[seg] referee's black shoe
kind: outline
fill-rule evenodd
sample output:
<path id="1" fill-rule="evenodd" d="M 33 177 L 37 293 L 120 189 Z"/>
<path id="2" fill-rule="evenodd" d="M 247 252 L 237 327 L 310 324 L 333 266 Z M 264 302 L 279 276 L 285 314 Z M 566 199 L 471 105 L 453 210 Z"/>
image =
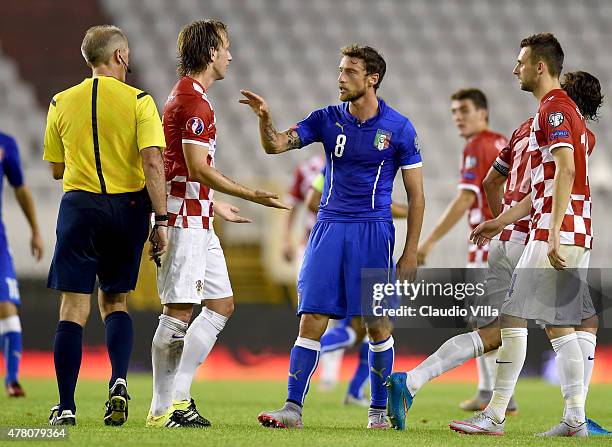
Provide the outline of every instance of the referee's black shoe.
<path id="1" fill-rule="evenodd" d="M 61 425 L 65 425 L 76 426 L 76 417 L 74 413 L 70 410 L 63 410 L 60 415 L 59 408 L 59 404 L 51 407 L 51 412 L 49 418 L 49 424 L 54 426 Z"/>
<path id="2" fill-rule="evenodd" d="M 104 417 L 104 421 L 105 425 L 119 426 L 124 424 L 128 417 L 128 402 L 130 398 L 127 391 L 127 386 L 124 379 L 118 378 L 109 392 L 109 400 L 105 403 L 106 411 Z"/>

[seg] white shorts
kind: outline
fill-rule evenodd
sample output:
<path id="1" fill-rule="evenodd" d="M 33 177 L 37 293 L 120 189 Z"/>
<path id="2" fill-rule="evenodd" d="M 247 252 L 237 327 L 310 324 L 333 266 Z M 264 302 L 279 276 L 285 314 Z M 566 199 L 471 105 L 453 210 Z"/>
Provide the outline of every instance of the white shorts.
<path id="1" fill-rule="evenodd" d="M 475 305 L 489 306 L 494 309 L 500 312 L 510 285 L 512 276 L 525 247 L 523 244 L 507 241 L 492 240 L 489 244 L 488 259 L 488 266 L 485 278 L 485 294 L 481 300 L 476 300 Z M 498 317 L 491 315 L 489 316 L 474 316 L 470 317 L 470 322 L 473 327 L 484 327 L 494 322 Z"/>
<path id="2" fill-rule="evenodd" d="M 158 276 L 158 289 L 162 304 L 179 303 L 186 303 L 199 304 L 206 299 L 217 299 L 229 297 L 233 295 L 223 251 L 218 238 L 214 230 L 168 227 L 168 250 L 162 259 L 162 264 Z"/>
<path id="3" fill-rule="evenodd" d="M 546 241 L 531 240 L 527 244 L 514 273 L 508 294 L 502 308 L 502 313 L 508 315 L 535 320 L 541 323 L 554 326 L 579 325 L 582 320 L 595 314 L 595 310 L 589 293 L 587 281 L 587 272 L 590 256 L 590 250 L 584 247 L 568 245 L 561 245 L 559 252 L 566 262 L 566 269 L 559 271 L 555 270 L 550 263 L 547 255 L 549 246 Z"/>

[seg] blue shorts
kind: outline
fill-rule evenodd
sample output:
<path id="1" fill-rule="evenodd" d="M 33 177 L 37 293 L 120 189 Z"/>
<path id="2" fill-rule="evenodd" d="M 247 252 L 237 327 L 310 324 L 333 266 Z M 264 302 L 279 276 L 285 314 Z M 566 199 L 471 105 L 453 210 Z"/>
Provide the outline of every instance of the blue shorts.
<path id="1" fill-rule="evenodd" d="M 362 269 L 380 269 L 386 272 L 394 271 L 393 253 L 395 237 L 395 231 L 392 222 L 341 222 L 317 221 L 310 235 L 298 281 L 298 314 L 309 313 L 328 315 L 332 318 L 341 319 L 350 316 L 362 316 L 362 296 L 361 291 Z"/>
<path id="2" fill-rule="evenodd" d="M 6 241 L 5 235 L 0 232 L 0 302 L 10 302 L 18 306 L 21 304 L 17 278 L 10 253 Z"/>
<path id="3" fill-rule="evenodd" d="M 56 228 L 57 240 L 49 274 L 47 286 L 60 291 L 91 294 L 98 276 L 100 289 L 109 293 L 124 293 L 134 289 L 137 281 L 142 251 L 148 233 L 150 204 L 146 191 L 110 195 L 96 194 L 83 191 L 71 191 L 64 194 L 61 201 Z"/>

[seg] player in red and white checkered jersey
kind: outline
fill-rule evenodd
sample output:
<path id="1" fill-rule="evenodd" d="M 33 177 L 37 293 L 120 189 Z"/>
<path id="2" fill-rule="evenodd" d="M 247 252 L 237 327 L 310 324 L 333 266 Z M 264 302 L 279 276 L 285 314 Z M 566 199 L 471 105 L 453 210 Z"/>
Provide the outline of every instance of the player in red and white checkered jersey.
<path id="1" fill-rule="evenodd" d="M 496 218 L 504 207 L 504 212 L 530 194 L 531 187 L 530 166 L 530 153 L 527 148 L 533 118 L 529 118 L 518 127 L 513 133 L 508 146 L 502 150 L 483 182 L 488 203 L 492 213 Z M 470 359 L 497 349 L 501 346 L 501 333 L 498 320 L 494 315 L 490 317 L 477 317 L 472 320 L 477 329 L 470 333 L 457 335 L 446 342 L 435 352 L 415 368 L 406 373 L 406 384 L 408 392 L 413 398 L 424 384 Z M 521 256 L 529 235 L 529 218 L 523 218 L 512 224 L 499 228 L 504 231 L 491 240 L 483 304 L 499 310 L 510 286 L 513 272 Z M 589 119 L 594 119 L 601 104 L 601 93 L 597 80 L 586 72 L 566 73 L 562 86 L 578 106 L 582 114 Z M 577 332 L 581 345 L 585 345 L 584 355 L 585 377 L 584 387 L 588 388 L 593 365 L 595 343 L 596 325 L 586 324 L 584 328 L 579 328 Z M 491 396 L 480 395 L 475 397 L 472 408 L 485 409 Z M 607 431 L 591 420 L 587 419 L 593 428 L 589 428 L 589 433 L 605 434 Z M 595 141 L 594 134 L 587 129 L 589 156 L 593 150 Z M 512 398 L 507 408 L 506 414 L 516 414 L 517 407 Z"/>
<path id="2" fill-rule="evenodd" d="M 419 264 L 425 264 L 427 256 L 436 243 L 450 231 L 463 215 L 467 212 L 469 226 L 472 230 L 479 224 L 492 217 L 484 195 L 482 181 L 501 150 L 508 144 L 505 137 L 488 129 L 488 109 L 486 96 L 479 89 L 463 89 L 452 95 L 451 109 L 454 121 L 461 135 L 467 141 L 463 151 L 461 166 L 461 177 L 458 187 L 458 193 L 428 236 L 419 246 L 417 255 Z M 487 246 L 481 247 L 468 241 L 468 267 L 486 267 L 487 253 Z"/>
<path id="3" fill-rule="evenodd" d="M 291 262 L 301 259 L 306 242 L 316 220 L 316 215 L 306 207 L 303 222 L 304 232 L 302 238 L 298 247 L 296 247 L 291 236 L 291 231 L 297 215 L 298 207 L 305 204 L 307 194 L 311 187 L 312 182 L 315 177 L 320 174 L 325 165 L 325 158 L 320 154 L 300 162 L 295 169 L 291 185 L 288 192 L 288 203 L 294 207 L 289 212 L 286 218 L 283 230 L 282 242 L 283 246 L 283 256 L 287 262 Z"/>
<path id="4" fill-rule="evenodd" d="M 503 196 L 501 201 L 494 195 L 493 200 L 489 200 L 489 191 L 487 191 L 487 198 L 494 217 L 514 206 L 530 193 L 531 182 L 530 177 L 531 166 L 530 161 L 530 154 L 527 150 L 531 126 L 533 119 L 529 118 L 514 131 L 507 147 L 502 150 L 493 165 L 494 170 L 491 174 L 500 173 L 500 181 L 494 185 L 502 187 L 500 191 Z M 507 241 L 525 245 L 528 239 L 530 227 L 530 219 L 528 215 L 504 228 L 500 234 L 494 238 L 502 242 Z M 487 184 L 485 179 L 485 190 Z M 503 187 L 505 182 L 505 192 Z"/>
<path id="5" fill-rule="evenodd" d="M 508 144 L 505 137 L 488 129 L 488 106 L 486 96 L 478 89 L 471 88 L 458 91 L 451 96 L 451 113 L 460 135 L 466 140 L 461 163 L 461 177 L 458 187 L 458 192 L 425 240 L 418 245 L 417 260 L 420 265 L 425 264 L 428 255 L 436 243 L 449 232 L 467 212 L 468 224 L 472 229 L 492 216 L 485 198 L 482 182 L 499 153 Z M 469 411 L 480 405 L 477 401 L 478 396 L 490 395 L 492 391 L 495 361 L 494 353 L 486 357 L 479 357 L 477 362 L 479 376 L 477 397 L 464 401 L 459 405 Z M 485 268 L 487 262 L 488 246 L 479 246 L 468 241 L 468 257 L 467 268 Z"/>
<path id="6" fill-rule="evenodd" d="M 208 229 L 212 228 L 213 206 L 213 190 L 197 181 L 190 179 L 186 160 L 183 151 L 183 144 L 189 144 L 201 147 L 207 152 L 206 164 L 213 168 L 216 145 L 216 121 L 214 111 L 202 84 L 195 79 L 186 76 L 181 78 L 174 87 L 164 108 L 164 130 L 168 147 L 164 156 L 167 186 L 169 225 L 182 228 L 191 228 Z"/>
<path id="7" fill-rule="evenodd" d="M 491 131 L 486 130 L 470 138 L 464 150 L 459 189 L 473 191 L 476 197 L 468 211 L 468 224 L 472 230 L 479 224 L 493 217 L 487 202 L 482 183 L 488 171 L 500 152 L 508 143 L 506 138 L 502 135 Z M 488 246 L 481 246 L 468 242 L 468 267 L 483 268 L 487 266 Z"/>
<path id="8" fill-rule="evenodd" d="M 168 208 L 168 247 L 158 275 L 159 296 L 164 307 L 152 344 L 153 380 L 154 384 L 153 397 L 147 423 L 150 427 L 205 426 L 211 424 L 199 415 L 190 394 L 190 387 L 197 368 L 206 358 L 233 311 L 233 295 L 222 248 L 212 226 L 213 212 L 230 222 L 251 222 L 237 214 L 238 209 L 229 204 L 213 200 L 213 190 L 271 207 L 288 209 L 274 193 L 247 188 L 228 178 L 215 169 L 214 157 L 216 149 L 216 119 L 207 91 L 215 81 L 222 80 L 232 59 L 229 49 L 229 39 L 225 25 L 217 20 L 195 21 L 182 29 L 178 41 L 179 62 L 177 72 L 181 77 L 172 90 L 164 109 L 163 122 L 167 148 L 165 156 Z M 195 304 L 203 304 L 202 311 L 187 328 Z"/>
<path id="9" fill-rule="evenodd" d="M 562 422 L 540 436 L 588 436 L 588 427 L 584 411 L 585 392 L 592 372 L 597 317 L 586 282 L 592 235 L 590 225 L 590 197 L 587 166 L 589 138 L 582 112 L 589 118 L 595 117 L 602 100 L 599 81 L 585 72 L 570 73 L 563 81 L 569 94 L 562 90 L 559 79 L 563 61 L 563 52 L 556 38 L 550 32 L 523 38 L 515 72 L 523 90 L 532 92 L 541 104 L 532 122 L 529 139 L 531 192 L 515 206 L 505 211 L 497 218 L 480 225 L 472 234 L 473 240 L 480 242 L 499 232 L 508 224 L 531 213 L 531 229 L 530 238 L 516 267 L 500 317 L 502 346 L 499 350 L 495 390 L 490 403 L 482 413 L 465 421 L 452 421 L 450 428 L 465 433 L 503 434 L 506 409 L 525 359 L 527 342 L 527 320 L 532 319 L 544 324 L 557 358 L 561 387 L 565 405 Z M 575 95 L 576 86 L 582 84 L 582 99 Z M 581 110 L 571 98 L 570 93 L 581 105 Z M 568 268 L 573 269 L 569 274 L 563 271 Z"/>
<path id="10" fill-rule="evenodd" d="M 532 240 L 551 242 L 554 250 L 558 252 L 558 244 L 592 248 L 591 214 L 591 200 L 587 169 L 587 131 L 585 122 L 576 105 L 563 90 L 552 90 L 542 98 L 540 107 L 533 122 L 529 149 L 532 153 L 531 179 L 532 183 Z M 565 174 L 574 171 L 574 178 L 564 216 L 553 216 L 554 179 L 560 162 L 553 155 L 556 148 L 568 151 L 568 156 L 560 161 L 568 164 L 567 172 L 559 171 Z M 549 234 L 554 227 L 554 223 L 560 223 L 559 235 L 553 234 L 549 240 Z M 563 266 L 558 253 L 553 255 L 553 265 Z M 562 222 L 554 222 L 555 217 L 562 218 Z M 559 240 L 552 241 L 552 237 Z"/>

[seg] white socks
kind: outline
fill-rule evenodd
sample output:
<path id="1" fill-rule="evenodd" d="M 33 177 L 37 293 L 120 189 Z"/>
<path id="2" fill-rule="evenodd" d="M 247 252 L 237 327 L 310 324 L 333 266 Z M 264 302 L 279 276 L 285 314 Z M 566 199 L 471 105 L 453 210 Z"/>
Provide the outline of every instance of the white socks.
<path id="1" fill-rule="evenodd" d="M 594 366 L 595 350 L 597 336 L 587 331 L 576 331 L 576 335 L 582 352 L 584 369 L 583 393 L 586 400 Z"/>
<path id="2" fill-rule="evenodd" d="M 527 346 L 527 328 L 501 328 L 502 346 L 498 349 L 497 358 L 497 364 L 495 386 L 491 400 L 485 411 L 497 422 L 500 423 L 505 419 L 505 413 L 509 402 L 514 392 L 515 386 L 525 361 Z"/>
<path id="3" fill-rule="evenodd" d="M 338 383 L 342 361 L 346 349 L 337 349 L 333 351 L 321 353 L 319 360 L 319 378 L 320 386 L 324 389 L 331 389 Z"/>
<path id="4" fill-rule="evenodd" d="M 175 387 L 173 399 L 177 401 L 190 400 L 190 387 L 198 367 L 206 358 L 212 349 L 217 339 L 218 335 L 224 327 L 228 318 L 204 307 L 198 316 L 189 327 L 186 333 L 183 352 L 175 379 Z"/>
<path id="5" fill-rule="evenodd" d="M 150 411 L 153 416 L 160 416 L 166 413 L 167 409 L 172 403 L 172 394 L 175 375 L 181 356 L 183 350 L 184 340 L 188 324 L 167 315 L 159 315 L 159 323 L 152 342 L 151 352 L 153 371 L 153 396 L 151 404 Z"/>
<path id="6" fill-rule="evenodd" d="M 6 333 L 14 332 L 21 333 L 22 329 L 19 315 L 13 315 L 0 320 L 0 335 L 4 335 Z"/>
<path id="7" fill-rule="evenodd" d="M 490 392 L 493 391 L 495 381 L 497 350 L 493 350 L 477 358 L 477 365 L 479 382 L 478 383 L 478 389 L 481 391 L 486 391 Z"/>
<path id="8" fill-rule="evenodd" d="M 458 335 L 446 341 L 436 352 L 431 355 L 414 369 L 408 372 L 407 382 L 408 390 L 414 396 L 423 385 L 438 376 L 462 364 L 471 358 L 483 356 L 483 343 L 477 331 L 470 332 Z"/>
<path id="9" fill-rule="evenodd" d="M 551 340 L 552 347 L 556 353 L 556 362 L 559 374 L 562 394 L 565 401 L 564 421 L 572 426 L 577 426 L 581 424 L 585 421 L 585 412 L 584 408 L 585 396 L 583 391 L 584 369 L 583 353 L 577 337 L 576 332 Z"/>

